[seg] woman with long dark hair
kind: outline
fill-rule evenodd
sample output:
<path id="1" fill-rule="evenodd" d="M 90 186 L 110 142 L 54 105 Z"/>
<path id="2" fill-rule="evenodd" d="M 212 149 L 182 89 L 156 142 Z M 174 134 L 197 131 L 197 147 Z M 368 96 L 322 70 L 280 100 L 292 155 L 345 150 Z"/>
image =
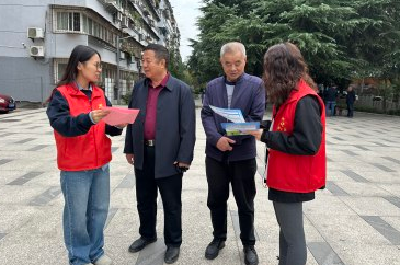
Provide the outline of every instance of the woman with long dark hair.
<path id="1" fill-rule="evenodd" d="M 279 237 L 279 265 L 305 265 L 307 260 L 307 251 L 302 211 L 302 202 L 315 199 L 315 191 L 325 185 L 326 172 L 325 155 L 325 118 L 324 105 L 317 93 L 317 87 L 309 75 L 307 66 L 298 48 L 289 42 L 272 46 L 267 51 L 264 58 L 264 78 L 267 94 L 274 105 L 271 130 L 266 129 L 252 132 L 255 137 L 264 142 L 269 150 L 267 165 L 266 183 L 269 188 L 268 198 L 273 201 L 276 218 L 280 228 Z"/>
<path id="2" fill-rule="evenodd" d="M 106 135 L 114 136 L 122 134 L 122 128 L 127 125 L 113 126 L 106 125 L 102 120 L 109 112 L 102 110 L 103 106 L 112 106 L 101 89 L 95 86 L 101 75 L 101 58 L 99 53 L 91 47 L 80 45 L 72 50 L 65 73 L 50 97 L 47 112 L 50 124 L 54 129 L 57 151 L 57 161 L 60 172 L 61 189 L 65 199 L 63 218 L 64 237 L 69 256 L 69 265 L 109 265 L 113 262 L 104 252 L 103 248 L 104 242 L 103 230 L 107 216 L 110 199 L 110 181 L 111 141 Z"/>

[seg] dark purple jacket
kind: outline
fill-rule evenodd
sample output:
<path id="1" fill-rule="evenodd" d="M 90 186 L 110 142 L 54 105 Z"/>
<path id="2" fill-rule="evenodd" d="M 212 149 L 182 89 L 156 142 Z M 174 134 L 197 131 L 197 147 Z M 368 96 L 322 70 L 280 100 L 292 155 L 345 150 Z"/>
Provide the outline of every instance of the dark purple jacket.
<path id="1" fill-rule="evenodd" d="M 232 144 L 232 151 L 222 152 L 216 147 L 217 141 L 225 134 L 225 130 L 221 128 L 220 124 L 229 122 L 228 120 L 214 113 L 208 105 L 226 108 L 228 107 L 227 91 L 225 81 L 225 77 L 220 77 L 208 82 L 201 113 L 203 126 L 207 137 L 206 146 L 206 155 L 219 161 L 240 161 L 255 158 L 256 154 L 255 144 L 255 140 L 253 136 L 232 136 L 228 138 L 236 140 L 236 144 Z M 261 79 L 244 73 L 241 78 L 237 81 L 232 97 L 231 108 L 240 108 L 246 122 L 261 122 L 265 109 L 265 90 Z"/>

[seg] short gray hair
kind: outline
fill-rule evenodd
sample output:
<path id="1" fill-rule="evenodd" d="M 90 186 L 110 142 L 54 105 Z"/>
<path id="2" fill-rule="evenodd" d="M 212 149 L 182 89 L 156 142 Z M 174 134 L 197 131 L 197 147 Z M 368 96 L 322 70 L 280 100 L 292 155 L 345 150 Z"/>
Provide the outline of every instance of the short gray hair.
<path id="1" fill-rule="evenodd" d="M 238 51 L 242 53 L 245 57 L 246 56 L 246 52 L 245 48 L 243 44 L 238 42 L 231 42 L 222 46 L 220 52 L 220 57 L 223 57 L 226 53 L 230 53 Z"/>

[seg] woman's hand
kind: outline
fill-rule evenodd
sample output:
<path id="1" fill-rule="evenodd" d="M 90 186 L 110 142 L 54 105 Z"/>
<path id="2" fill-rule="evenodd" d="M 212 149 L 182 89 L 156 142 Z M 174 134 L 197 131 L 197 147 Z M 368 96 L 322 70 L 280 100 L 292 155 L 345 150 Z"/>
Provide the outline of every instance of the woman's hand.
<path id="1" fill-rule="evenodd" d="M 116 125 L 113 127 L 117 127 L 118 129 L 122 129 L 126 127 L 128 124 L 127 123 L 123 124 Z"/>
<path id="2" fill-rule="evenodd" d="M 90 115 L 94 123 L 97 124 L 99 123 L 101 119 L 108 115 L 110 112 L 111 111 L 103 110 L 95 110 L 91 111 L 89 115 Z"/>
<path id="3" fill-rule="evenodd" d="M 254 136 L 257 140 L 261 140 L 262 132 L 263 134 L 263 129 L 258 129 L 260 130 L 256 130 L 246 131 L 246 133 L 248 133 L 250 135 Z"/>

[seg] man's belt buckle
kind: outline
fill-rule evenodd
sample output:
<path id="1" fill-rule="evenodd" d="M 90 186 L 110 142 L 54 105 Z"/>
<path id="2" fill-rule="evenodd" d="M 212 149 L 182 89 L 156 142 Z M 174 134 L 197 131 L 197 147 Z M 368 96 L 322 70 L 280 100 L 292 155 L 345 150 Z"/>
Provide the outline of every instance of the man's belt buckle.
<path id="1" fill-rule="evenodd" d="M 146 140 L 145 142 L 146 146 L 153 147 L 151 146 L 155 146 L 155 142 L 157 141 L 154 140 Z"/>

